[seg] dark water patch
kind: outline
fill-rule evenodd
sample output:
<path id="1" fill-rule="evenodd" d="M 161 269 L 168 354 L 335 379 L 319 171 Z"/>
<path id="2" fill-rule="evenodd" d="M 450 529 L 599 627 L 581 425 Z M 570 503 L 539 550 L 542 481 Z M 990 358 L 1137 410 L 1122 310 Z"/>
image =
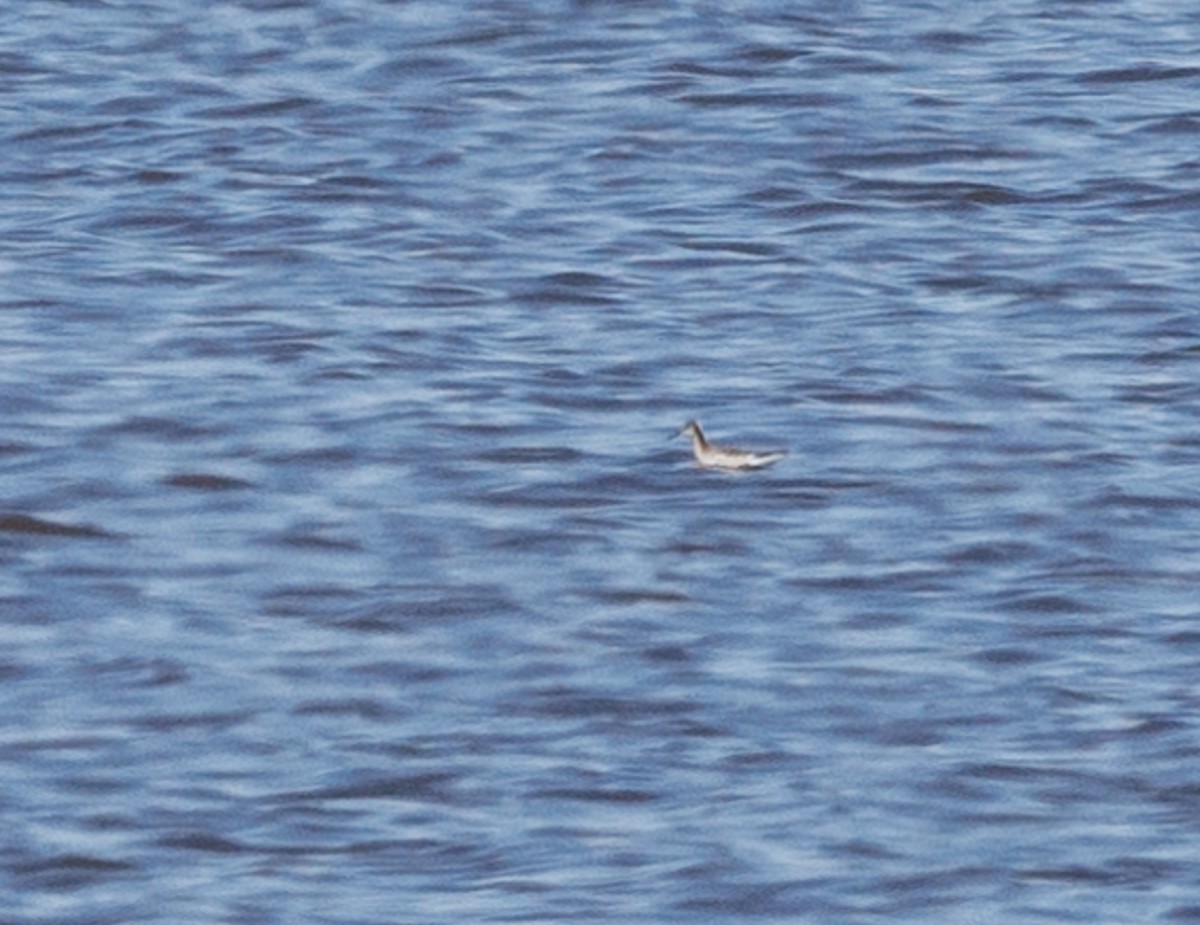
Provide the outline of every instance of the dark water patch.
<path id="1" fill-rule="evenodd" d="M 332 366 L 321 369 L 306 380 L 316 383 L 327 381 L 338 381 L 367 382 L 373 379 L 371 373 L 356 366 Z"/>
<path id="2" fill-rule="evenodd" d="M 133 415 L 116 423 L 102 427 L 97 432 L 104 435 L 129 435 L 155 438 L 168 442 L 193 442 L 217 436 L 223 431 L 217 425 L 199 424 L 189 420 L 143 415 Z"/>
<path id="3" fill-rule="evenodd" d="M 456 775 L 444 772 L 427 773 L 381 777 L 366 775 L 358 782 L 281 794 L 274 798 L 278 801 L 291 803 L 330 802 L 340 802 L 374 800 L 414 801 L 421 802 L 446 802 L 450 796 L 448 786 L 456 779 Z"/>
<path id="4" fill-rule="evenodd" d="M 317 469 L 331 469 L 354 468 L 359 462 L 359 456 L 355 449 L 345 446 L 324 446 L 284 453 L 270 454 L 264 457 L 264 461 L 278 466 L 305 466 Z"/>
<path id="5" fill-rule="evenodd" d="M 15 134 L 11 140 L 20 143 L 51 141 L 60 142 L 65 141 L 84 140 L 109 131 L 115 124 L 111 122 L 55 125 L 42 126 Z"/>
<path id="6" fill-rule="evenodd" d="M 341 552 L 348 553 L 362 552 L 363 546 L 359 540 L 335 535 L 329 531 L 337 529 L 319 525 L 297 525 L 267 538 L 267 543 L 288 549 L 321 551 L 333 553 Z"/>
<path id="7" fill-rule="evenodd" d="M 1154 738 L 1160 736 L 1169 736 L 1190 731 L 1192 727 L 1192 723 L 1178 719 L 1172 716 L 1159 714 L 1141 717 L 1136 724 L 1124 732 L 1122 736 Z"/>
<path id="8" fill-rule="evenodd" d="M 0 309 L 23 310 L 31 310 L 39 312 L 48 312 L 61 313 L 65 312 L 70 308 L 67 304 L 58 300 L 42 297 L 16 298 L 6 299 L 0 296 Z"/>
<path id="9" fill-rule="evenodd" d="M 169 289 L 190 290 L 225 282 L 225 278 L 221 275 L 202 272 L 185 272 L 174 269 L 154 269 L 142 272 L 132 276 L 100 275 L 89 277 L 88 283 L 103 286 L 110 285 L 135 288 L 146 286 L 153 286 L 165 292 Z M 198 231 L 199 226 L 194 226 L 191 230 Z"/>
<path id="10" fill-rule="evenodd" d="M 230 249 L 225 253 L 229 258 L 241 264 L 261 264 L 267 266 L 281 268 L 295 267 L 313 262 L 317 257 L 314 253 L 299 247 L 277 246 L 268 247 L 251 247 Z"/>
<path id="11" fill-rule="evenodd" d="M 980 182 L 955 182 L 883 181 L 874 180 L 857 182 L 854 187 L 863 193 L 893 204 L 919 205 L 934 208 L 957 210 L 977 207 L 1022 205 L 1038 201 L 1039 196 L 1022 192 L 1010 187 Z"/>
<path id="12" fill-rule="evenodd" d="M 1146 63 L 1137 66 L 1124 68 L 1111 68 L 1092 70 L 1075 78 L 1078 82 L 1087 85 L 1133 84 L 1140 83 L 1177 80 L 1188 80 L 1200 77 L 1200 67 L 1173 67 L 1155 63 Z"/>
<path id="13" fill-rule="evenodd" d="M 604 366 L 594 371 L 591 381 L 602 383 L 612 387 L 626 387 L 630 388 L 645 387 L 657 371 L 653 365 L 641 362 L 619 362 L 614 364 Z M 648 397 L 647 408 L 668 407 L 667 400 Z"/>
<path id="14" fill-rule="evenodd" d="M 1042 551 L 1031 544 L 1013 541 L 999 541 L 1001 542 L 974 543 L 949 553 L 945 557 L 947 561 L 956 563 L 986 565 L 1009 565 L 1036 559 Z"/>
<path id="15" fill-rule="evenodd" d="M 16 77 L 32 76 L 50 73 L 48 69 L 41 66 L 37 63 L 37 59 L 27 54 L 16 51 L 5 51 L 0 53 L 0 73 Z"/>
<path id="16" fill-rule="evenodd" d="M 1186 511 L 1200 509 L 1200 496 L 1156 494 L 1136 494 L 1122 490 L 1110 489 L 1095 499 L 1096 506 L 1109 509 L 1155 512 Z"/>
<path id="17" fill-rule="evenodd" d="M 548 788 L 533 791 L 532 797 L 538 799 L 594 803 L 627 804 L 651 803 L 660 799 L 659 795 L 649 791 L 623 788 Z"/>
<path id="18" fill-rule="evenodd" d="M 136 172 L 133 176 L 136 181 L 147 186 L 155 186 L 185 182 L 189 175 L 179 172 L 160 169 L 144 169 Z"/>
<path id="19" fill-rule="evenodd" d="M 745 193 L 740 197 L 743 201 L 766 205 L 778 205 L 808 201 L 810 193 L 804 187 L 790 184 L 778 184 L 759 187 Z"/>
<path id="20" fill-rule="evenodd" d="M 476 46 L 490 46 L 507 42 L 513 39 L 534 37 L 539 34 L 532 23 L 509 24 L 494 26 L 473 25 L 465 28 L 456 28 L 451 34 L 431 41 L 429 47 L 465 48 Z"/>
<path id="21" fill-rule="evenodd" d="M 31 673 L 31 667 L 18 662 L 0 661 L 0 683 L 12 681 L 28 677 Z M 2 599 L 0 599 L 0 607 L 6 602 Z"/>
<path id="22" fill-rule="evenodd" d="M 519 446 L 517 447 L 503 447 L 480 453 L 476 458 L 489 463 L 520 465 L 525 464 L 562 464 L 576 462 L 583 458 L 583 454 L 573 448 L 554 446 Z"/>
<path id="23" fill-rule="evenodd" d="M 459 306 L 483 303 L 491 299 L 486 290 L 449 284 L 427 285 L 407 287 L 403 289 L 405 303 L 417 306 Z"/>
<path id="24" fill-rule="evenodd" d="M 242 843 L 232 839 L 204 832 L 185 832 L 185 833 L 166 835 L 155 840 L 156 846 L 164 849 L 207 854 L 232 855 L 244 853 L 252 849 Z"/>
<path id="25" fill-rule="evenodd" d="M 353 607 L 332 612 L 326 617 L 331 625 L 353 632 L 371 634 L 408 634 L 416 629 L 418 622 L 413 613 L 391 602 L 381 603 L 373 602 L 365 606 Z"/>
<path id="26" fill-rule="evenodd" d="M 578 290 L 572 287 L 549 286 L 512 291 L 509 295 L 514 301 L 534 307 L 572 306 L 587 307 L 600 307 L 614 305 L 620 300 L 613 297 L 599 293 Z"/>
<path id="27" fill-rule="evenodd" d="M 399 711 L 386 705 L 379 700 L 359 698 L 345 698 L 341 699 L 326 699 L 301 702 L 292 711 L 297 717 L 315 716 L 348 717 L 371 722 L 385 722 L 393 720 L 399 715 Z"/>
<path id="28" fill-rule="evenodd" d="M 881 482 L 873 479 L 857 478 L 842 476 L 835 476 L 831 477 L 818 477 L 793 481 L 788 483 L 798 488 L 803 487 L 809 487 L 815 491 L 828 492 L 845 492 L 877 489 L 881 487 Z"/>
<path id="29" fill-rule="evenodd" d="M 1130 208 L 1148 211 L 1162 211 L 1166 212 L 1181 211 L 1190 214 L 1200 207 L 1200 192 L 1191 189 L 1183 191 L 1171 191 L 1163 195 L 1142 198 L 1128 203 Z"/>
<path id="30" fill-rule="evenodd" d="M 662 272 L 673 273 L 677 272 L 684 273 L 695 271 L 710 271 L 725 267 L 731 268 L 744 266 L 747 262 L 745 257 L 732 253 L 722 255 L 720 251 L 707 252 L 702 256 L 688 256 L 647 259 L 640 261 L 638 269 L 644 272 L 650 271 L 656 273 Z"/>
<path id="31" fill-rule="evenodd" d="M 936 51 L 947 50 L 951 51 L 969 49 L 975 46 L 984 45 L 988 43 L 988 37 L 978 33 L 961 31 L 949 29 L 940 29 L 923 33 L 916 38 L 919 43 Z"/>
<path id="32" fill-rule="evenodd" d="M 323 177 L 318 180 L 318 186 L 329 188 L 343 188 L 349 190 L 381 191 L 393 189 L 394 183 L 390 180 L 378 177 L 360 174 L 337 174 Z"/>
<path id="33" fill-rule="evenodd" d="M 1172 192 L 1171 188 L 1149 180 L 1135 177 L 1104 177 L 1081 182 L 1079 189 L 1079 201 L 1097 203 L 1120 202 L 1125 203 L 1162 197 Z"/>
<path id="34" fill-rule="evenodd" d="M 75 524 L 41 518 L 30 515 L 9 513 L 0 515 L 0 533 L 7 533 L 19 535 L 93 539 L 113 539 L 117 535 L 98 527 L 86 524 Z"/>
<path id="35" fill-rule="evenodd" d="M 361 593 L 337 586 L 286 587 L 274 590 L 264 598 L 264 612 L 271 616 L 317 619 L 339 626 L 366 632 L 403 632 L 419 625 L 486 618 L 519 613 L 520 609 L 502 589 L 481 584 L 444 587 L 433 585 L 416 585 L 394 589 L 385 601 L 373 600 L 363 603 Z"/>
<path id="36" fill-rule="evenodd" d="M 1095 119 L 1079 114 L 1055 113 L 1033 113 L 1021 118 L 1021 124 L 1028 125 L 1034 127 L 1069 131 L 1073 132 L 1084 133 L 1096 130 L 1099 123 Z"/>
<path id="37" fill-rule="evenodd" d="M 715 537 L 705 536 L 673 540 L 663 546 L 664 551 L 685 556 L 726 556 L 739 558 L 747 554 L 751 547 L 747 542 L 729 537 Z"/>
<path id="38" fill-rule="evenodd" d="M 126 877 L 140 872 L 141 868 L 133 862 L 86 854 L 63 854 L 34 860 L 21 862 L 13 866 L 12 873 L 25 888 L 49 891 L 73 891 L 107 882 L 116 877 Z"/>
<path id="39" fill-rule="evenodd" d="M 547 275 L 540 278 L 539 282 L 544 285 L 588 289 L 602 288 L 614 285 L 616 281 L 608 277 L 599 274 L 580 271 L 567 271 Z"/>
<path id="40" fill-rule="evenodd" d="M 809 390 L 808 397 L 813 400 L 835 405 L 861 405 L 926 404 L 932 397 L 918 386 L 903 386 L 880 388 L 864 383 L 863 388 L 820 388 Z"/>
<path id="41" fill-rule="evenodd" d="M 76 752 L 88 754 L 98 753 L 110 748 L 116 743 L 112 737 L 93 735 L 76 735 L 76 736 L 31 740 L 20 740 L 0 746 L 0 753 L 13 761 L 23 754 L 61 753 L 71 753 Z"/>
<path id="42" fill-rule="evenodd" d="M 692 599 L 685 593 L 668 589 L 640 588 L 613 588 L 607 589 L 585 590 L 581 592 L 588 598 L 602 602 L 619 606 L 628 606 L 640 604 L 678 604 L 691 603 Z"/>
<path id="43" fill-rule="evenodd" d="M 95 111 L 109 115 L 134 117 L 162 111 L 171 107 L 174 102 L 169 96 L 158 94 L 132 94 L 105 100 L 95 107 Z M 133 124 L 142 125 L 148 128 L 152 127 L 158 130 L 159 125 L 147 125 L 143 122 L 134 122 Z"/>
<path id="44" fill-rule="evenodd" d="M 876 885 L 877 891 L 890 900 L 901 899 L 908 894 L 919 896 L 923 902 L 933 897 L 935 902 L 940 895 L 969 887 L 976 889 L 981 886 L 1009 879 L 1009 871 L 987 866 L 960 866 L 908 875 L 882 878 Z"/>
<path id="45" fill-rule="evenodd" d="M 1036 663 L 1045 659 L 1045 655 L 1028 649 L 1009 647 L 983 649 L 971 654 L 971 659 L 981 664 L 1002 668 L 1012 667 L 1017 668 Z"/>
<path id="46" fill-rule="evenodd" d="M 1032 592 L 1018 592 L 1002 594 L 996 604 L 999 608 L 1009 613 L 1039 615 L 1085 615 L 1097 612 L 1097 608 L 1070 595 L 1048 592 L 1044 593 Z"/>
<path id="47" fill-rule="evenodd" d="M 662 645 L 646 648 L 640 653 L 640 657 L 652 664 L 661 664 L 680 665 L 692 663 L 693 658 L 690 652 L 684 647 L 675 645 Z"/>
<path id="48" fill-rule="evenodd" d="M 587 479 L 587 483 L 597 489 L 618 499 L 630 499 L 646 489 L 648 473 L 640 470 L 639 466 L 632 466 L 627 470 L 606 472 Z M 661 491 L 668 494 L 674 492 L 688 492 L 687 484 L 664 484 L 656 486 Z M 678 459 L 677 454 L 665 452 L 655 457 L 654 465 L 658 465 L 657 460 Z M 637 464 L 645 463 L 649 466 L 650 460 L 645 457 L 637 457 Z M 629 464 L 633 460 L 617 459 L 617 465 Z M 619 521 L 607 523 L 610 528 L 616 528 L 621 525 Z"/>
<path id="49" fill-rule="evenodd" d="M 1120 883 L 1120 877 L 1115 871 L 1096 866 L 1073 865 L 1068 866 L 1028 868 L 1014 872 L 1020 879 L 1027 882 L 1048 882 L 1065 884 L 1073 886 L 1106 886 Z"/>
<path id="50" fill-rule="evenodd" d="M 793 110 L 800 111 L 835 106 L 844 101 L 844 97 L 834 94 L 816 92 L 812 93 L 784 93 L 772 91 L 761 91 L 750 93 L 689 93 L 677 97 L 677 102 L 703 108 L 733 108 L 752 107 L 756 108 Z"/>
<path id="51" fill-rule="evenodd" d="M 615 721 L 639 721 L 681 717 L 696 711 L 698 705 L 684 701 L 654 697 L 634 698 L 598 695 L 568 687 L 556 686 L 542 689 L 524 697 L 525 709 L 537 716 L 559 719 L 605 719 Z"/>
<path id="52" fill-rule="evenodd" d="M 1192 344 L 1175 348 L 1148 351 L 1139 355 L 1134 358 L 1135 362 L 1143 365 L 1157 367 L 1168 367 L 1176 364 L 1200 360 L 1200 344 Z"/>
<path id="53" fill-rule="evenodd" d="M 851 171 L 884 168 L 907 168 L 962 163 L 969 164 L 993 161 L 1011 161 L 1024 159 L 1029 156 L 1024 152 L 1000 147 L 982 146 L 940 147 L 912 149 L 893 148 L 869 153 L 843 153 L 822 156 L 816 161 L 822 166 L 830 169 Z"/>
<path id="54" fill-rule="evenodd" d="M 1019 783 L 1064 781 L 1073 782 L 1082 782 L 1082 776 L 1070 770 L 1031 764 L 1027 765 L 999 762 L 987 762 L 985 763 L 967 763 L 958 768 L 956 773 L 967 779 L 974 779 L 993 782 L 1015 782 Z"/>
<path id="55" fill-rule="evenodd" d="M 492 617 L 519 613 L 521 609 L 502 587 L 484 584 L 460 584 L 452 588 L 403 589 L 398 596 L 404 608 L 420 619 L 440 621 Z"/>
<path id="56" fill-rule="evenodd" d="M 263 596 L 263 612 L 270 616 L 281 617 L 312 617 L 320 615 L 335 615 L 348 609 L 362 597 L 360 590 L 334 585 L 287 585 L 273 589 Z"/>
<path id="57" fill-rule="evenodd" d="M 581 371 L 564 367 L 560 365 L 555 365 L 542 370 L 539 376 L 539 380 L 557 385 L 570 385 L 581 386 L 586 384 L 590 381 L 590 377 Z"/>
<path id="58" fill-rule="evenodd" d="M 197 731 L 206 733 L 226 731 L 253 720 L 257 715 L 256 711 L 239 710 L 235 711 L 180 713 L 161 713 L 134 717 L 127 720 L 127 725 L 139 730 L 150 731 L 156 733 L 171 733 Z"/>
<path id="59" fill-rule="evenodd" d="M 1178 136 L 1188 137 L 1200 135 L 1200 114 L 1187 113 L 1150 121 L 1139 126 L 1136 131 L 1151 135 Z"/>
<path id="60" fill-rule="evenodd" d="M 844 201 L 815 201 L 791 204 L 769 210 L 768 215 L 773 220 L 801 220 L 805 221 L 852 215 L 860 215 L 874 211 L 874 207 L 865 203 Z"/>
<path id="61" fill-rule="evenodd" d="M 687 238 L 675 242 L 675 246 L 685 249 L 704 252 L 708 251 L 737 254 L 749 257 L 775 258 L 784 253 L 783 248 L 777 245 L 760 242 L 716 239 Z"/>
<path id="62" fill-rule="evenodd" d="M 320 105 L 320 101 L 310 97 L 300 96 L 291 96 L 276 100 L 256 102 L 240 103 L 233 105 L 206 107 L 190 113 L 191 118 L 220 122 L 266 119 L 308 110 Z"/>
<path id="63" fill-rule="evenodd" d="M 266 358 L 269 362 L 283 364 L 295 363 L 307 359 L 310 355 L 327 351 L 329 349 L 324 342 L 334 336 L 334 332 L 323 330 L 301 331 L 282 328 L 274 330 L 262 330 L 250 333 L 250 342 L 254 349 Z"/>
<path id="64" fill-rule="evenodd" d="M 900 853 L 878 842 L 862 839 L 853 839 L 842 842 L 832 843 L 825 846 L 831 854 L 852 859 L 895 860 L 904 857 Z"/>
<path id="65" fill-rule="evenodd" d="M 191 677 L 184 663 L 171 658 L 122 657 L 93 664 L 89 668 L 90 674 L 131 687 L 166 687 L 188 682 Z"/>
<path id="66" fill-rule="evenodd" d="M 210 473 L 194 472 L 186 472 L 166 477 L 162 480 L 162 484 L 171 487 L 197 491 L 212 492 L 222 492 L 242 490 L 253 487 L 252 483 L 238 478 Z"/>
<path id="67" fill-rule="evenodd" d="M 1196 812 L 1200 810 L 1200 783 L 1191 783 L 1173 785 L 1154 791 L 1151 795 L 1155 801 L 1186 812 L 1194 820 Z"/>
<path id="68" fill-rule="evenodd" d="M 217 226 L 208 219 L 190 210 L 165 210 L 145 211 L 130 209 L 104 218 L 90 229 L 98 233 L 111 233 L 115 231 L 146 231 L 150 232 L 167 231 L 177 231 L 192 234 L 206 234 L 215 230 Z"/>
<path id="69" fill-rule="evenodd" d="M 742 60 L 755 63 L 774 64 L 789 62 L 804 55 L 803 50 L 790 47 L 771 44 L 757 44 L 744 47 L 736 51 L 736 57 Z"/>
<path id="70" fill-rule="evenodd" d="M 1090 641 L 1094 639 L 1134 639 L 1139 635 L 1126 623 L 1112 623 L 1086 618 L 1069 620 L 1021 621 L 1013 624 L 1013 632 L 1015 636 L 1044 644 L 1053 641 Z M 1025 611 L 1025 613 L 1055 615 L 1057 606 L 1066 608 L 1078 606 L 1078 602 L 1053 595 L 1048 598 L 1035 596 L 1032 602 L 1034 607 L 1049 607 L 1051 611 Z M 1065 616 L 1074 611 L 1060 611 Z M 1084 614 L 1092 610 L 1085 609 Z"/>
<path id="71" fill-rule="evenodd" d="M 539 530 L 503 530 L 492 533 L 489 538 L 489 546 L 497 550 L 521 554 L 536 554 L 565 555 L 581 551 L 586 548 L 602 550 L 610 547 L 612 541 L 606 537 L 587 531 L 563 529 L 560 525 Z"/>
<path id="72" fill-rule="evenodd" d="M 912 621 L 909 616 L 898 613 L 882 611 L 867 611 L 853 614 L 844 621 L 844 625 L 848 629 L 860 631 L 885 631 L 909 625 Z"/>
<path id="73" fill-rule="evenodd" d="M 828 492 L 815 489 L 804 482 L 798 482 L 794 480 L 773 480 L 766 486 L 765 495 L 774 501 L 781 502 L 791 506 L 807 509 L 817 509 L 829 506 L 834 501 Z"/>
<path id="74" fill-rule="evenodd" d="M 996 185 L 976 183 L 964 184 L 945 185 L 941 189 L 931 188 L 930 192 L 936 194 L 941 193 L 940 198 L 956 205 L 980 205 L 989 206 L 1021 204 L 1028 201 L 1026 196 L 1012 189 Z"/>
<path id="75" fill-rule="evenodd" d="M 448 669 L 435 666 L 426 662 L 416 662 L 389 660 L 387 661 L 373 661 L 356 664 L 350 669 L 353 674 L 372 679 L 398 685 L 413 684 L 426 684 L 444 681 L 453 674 Z"/>
<path id="76" fill-rule="evenodd" d="M 802 589 L 851 591 L 902 591 L 929 593 L 945 590 L 952 573 L 941 570 L 918 568 L 914 569 L 883 570 L 870 574 L 851 573 L 790 579 L 787 583 L 791 586 Z"/>
<path id="77" fill-rule="evenodd" d="M 537 430 L 528 426 L 503 424 L 487 420 L 460 422 L 449 422 L 442 420 L 436 420 L 429 423 L 429 428 L 432 433 L 471 440 L 477 443 L 492 442 L 502 443 L 506 440 L 538 434 Z"/>
<path id="78" fill-rule="evenodd" d="M 613 294 L 613 290 L 621 287 L 620 283 L 603 276 L 586 272 L 573 271 L 552 274 L 520 284 L 510 292 L 510 298 L 520 303 L 541 308 L 558 305 L 565 306 L 596 307 L 614 305 L 620 301 L 618 296 Z"/>
<path id="79" fill-rule="evenodd" d="M 1200 392 L 1200 387 L 1191 382 L 1178 380 L 1167 382 L 1143 383 L 1131 386 L 1123 386 L 1115 390 L 1114 400 L 1133 405 L 1145 405 L 1152 406 L 1181 404 Z"/>
<path id="80" fill-rule="evenodd" d="M 878 394 L 885 396 L 884 403 L 898 404 L 905 403 L 929 409 L 928 416 L 909 413 L 898 414 L 886 412 L 872 414 L 870 420 L 877 426 L 918 432 L 945 437 L 945 441 L 936 441 L 957 444 L 965 438 L 994 433 L 994 429 L 988 425 L 967 421 L 956 421 L 934 416 L 934 409 L 950 407 L 943 396 L 935 396 L 915 388 L 911 390 L 890 390 Z"/>
<path id="81" fill-rule="evenodd" d="M 692 60 L 670 62 L 662 67 L 663 72 L 701 78 L 715 77 L 736 78 L 756 78 L 759 73 L 758 69 L 747 68 L 743 66 L 725 65 L 709 62 L 703 62 Z"/>
<path id="82" fill-rule="evenodd" d="M 858 729 L 847 727 L 840 730 L 843 734 L 848 734 L 854 737 L 868 738 L 881 746 L 893 748 L 926 748 L 941 744 L 945 739 L 945 735 L 934 728 L 929 721 L 892 721 L 884 726 Z"/>
<path id="83" fill-rule="evenodd" d="M 822 880 L 815 879 L 810 882 L 797 880 L 724 883 L 697 883 L 692 885 L 694 891 L 702 894 L 676 903 L 676 909 L 689 915 L 730 917 L 783 917 L 800 919 L 815 914 L 838 915 L 847 909 L 832 908 L 819 898 Z"/>
<path id="84" fill-rule="evenodd" d="M 824 78 L 836 80 L 844 79 L 848 75 L 873 76 L 883 76 L 903 73 L 904 68 L 891 58 L 877 55 L 854 53 L 823 52 L 812 56 L 808 60 L 809 65 L 808 72 L 813 78 Z"/>

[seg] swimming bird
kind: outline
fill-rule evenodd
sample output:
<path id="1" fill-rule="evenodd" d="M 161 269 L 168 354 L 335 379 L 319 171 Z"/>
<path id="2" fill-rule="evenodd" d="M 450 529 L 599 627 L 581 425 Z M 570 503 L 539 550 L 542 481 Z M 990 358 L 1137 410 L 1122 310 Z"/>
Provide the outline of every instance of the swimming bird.
<path id="1" fill-rule="evenodd" d="M 756 452 L 720 446 L 709 443 L 698 422 L 691 419 L 675 436 L 690 435 L 693 452 L 697 463 L 702 467 L 734 470 L 766 467 L 778 461 L 786 456 L 786 451 Z"/>

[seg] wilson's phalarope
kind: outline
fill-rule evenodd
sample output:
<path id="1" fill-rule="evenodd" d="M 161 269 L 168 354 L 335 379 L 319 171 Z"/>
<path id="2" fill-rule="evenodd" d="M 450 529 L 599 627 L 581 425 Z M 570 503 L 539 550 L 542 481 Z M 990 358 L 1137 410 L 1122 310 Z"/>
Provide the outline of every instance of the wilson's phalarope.
<path id="1" fill-rule="evenodd" d="M 773 464 L 786 456 L 786 451 L 755 452 L 719 446 L 709 443 L 697 421 L 691 419 L 675 436 L 690 435 L 693 452 L 697 462 L 702 468 L 741 469 L 761 468 Z"/>

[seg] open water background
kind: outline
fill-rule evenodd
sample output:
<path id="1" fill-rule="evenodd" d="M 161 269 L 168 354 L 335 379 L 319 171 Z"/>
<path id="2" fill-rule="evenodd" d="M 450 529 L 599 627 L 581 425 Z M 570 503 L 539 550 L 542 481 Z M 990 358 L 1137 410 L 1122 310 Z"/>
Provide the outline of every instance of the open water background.
<path id="1" fill-rule="evenodd" d="M 132 923 L 795 922 L 1187 923 L 1200 919 L 1200 12 L 1174 0 L 965 2 L 490 2 L 34 0 L 0 10 L 0 918 L 4 925 Z M 792 451 L 775 470 L 740 477 L 701 472 L 668 435 L 694 415 L 719 439 Z"/>

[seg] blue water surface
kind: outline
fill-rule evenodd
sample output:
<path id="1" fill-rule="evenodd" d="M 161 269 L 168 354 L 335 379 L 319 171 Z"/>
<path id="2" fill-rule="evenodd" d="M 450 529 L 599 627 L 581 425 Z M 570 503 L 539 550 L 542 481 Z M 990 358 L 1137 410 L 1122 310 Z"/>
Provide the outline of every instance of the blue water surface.
<path id="1" fill-rule="evenodd" d="M 982 3 L 317 0 L 34 1 L 0 9 L 0 917 L 6 925 L 544 922 L 647 923 L 1175 923 L 1200 921 L 1200 261 L 1200 15 L 1183 3 L 1052 0 Z M 670 435 L 697 416 L 718 441 L 791 451 L 774 469 L 741 475 L 699 470 Z"/>

